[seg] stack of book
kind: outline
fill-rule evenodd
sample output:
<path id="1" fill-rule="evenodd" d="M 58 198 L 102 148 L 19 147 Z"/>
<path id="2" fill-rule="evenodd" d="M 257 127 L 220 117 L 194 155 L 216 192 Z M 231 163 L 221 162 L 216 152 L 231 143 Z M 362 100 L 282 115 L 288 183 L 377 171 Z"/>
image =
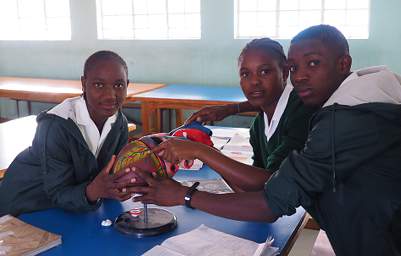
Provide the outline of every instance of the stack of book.
<path id="1" fill-rule="evenodd" d="M 20 255 L 29 256 L 38 254 L 44 251 L 61 244 L 61 236 L 54 234 L 33 226 L 22 221 L 10 215 L 6 215 L 0 218 L 0 255 L 14 256 Z"/>

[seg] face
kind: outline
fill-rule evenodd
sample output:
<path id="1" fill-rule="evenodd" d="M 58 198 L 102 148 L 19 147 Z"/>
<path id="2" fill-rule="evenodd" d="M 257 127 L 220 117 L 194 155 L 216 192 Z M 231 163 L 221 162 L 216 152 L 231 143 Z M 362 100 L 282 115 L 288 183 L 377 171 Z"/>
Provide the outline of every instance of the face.
<path id="1" fill-rule="evenodd" d="M 273 111 L 284 89 L 288 75 L 287 69 L 280 67 L 279 61 L 272 54 L 260 49 L 248 49 L 243 55 L 243 57 L 239 64 L 239 71 L 241 88 L 250 103 L 254 106 L 260 107 L 265 112 L 273 106 Z"/>
<path id="2" fill-rule="evenodd" d="M 290 78 L 295 90 L 306 105 L 315 106 L 322 106 L 332 94 L 339 86 L 349 73 L 351 64 L 351 59 L 349 55 L 342 56 L 338 56 L 335 50 L 325 46 L 320 40 L 304 40 L 293 44 L 290 47 L 288 55 L 288 64 L 290 72 Z"/>
<path id="3" fill-rule="evenodd" d="M 81 77 L 82 87 L 86 97 L 86 102 L 89 113 L 94 122 L 97 124 L 104 122 L 109 117 L 115 114 L 122 105 L 126 97 L 128 81 L 126 72 L 123 66 L 118 61 L 110 59 L 102 60 L 95 61 L 93 66 L 87 71 L 86 77 Z"/>

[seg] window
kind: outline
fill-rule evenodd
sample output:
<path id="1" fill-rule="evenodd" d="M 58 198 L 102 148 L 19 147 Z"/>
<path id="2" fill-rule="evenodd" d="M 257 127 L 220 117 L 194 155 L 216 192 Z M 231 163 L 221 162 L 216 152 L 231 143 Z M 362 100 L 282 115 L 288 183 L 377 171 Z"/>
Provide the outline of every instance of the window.
<path id="1" fill-rule="evenodd" d="M 0 40 L 71 40 L 70 10 L 69 5 L 69 0 L 0 0 Z"/>
<path id="2" fill-rule="evenodd" d="M 200 0 L 121 0 L 117 1 L 113 0 L 97 0 L 97 15 L 98 39 L 199 39 L 201 34 L 200 15 Z"/>
<path id="3" fill-rule="evenodd" d="M 335 26 L 344 33 L 347 38 L 368 38 L 369 34 L 369 0 L 235 0 L 235 38 L 246 38 L 267 36 L 273 38 L 288 39 L 294 36 L 303 29 L 313 25 L 322 24 L 329 24 Z"/>

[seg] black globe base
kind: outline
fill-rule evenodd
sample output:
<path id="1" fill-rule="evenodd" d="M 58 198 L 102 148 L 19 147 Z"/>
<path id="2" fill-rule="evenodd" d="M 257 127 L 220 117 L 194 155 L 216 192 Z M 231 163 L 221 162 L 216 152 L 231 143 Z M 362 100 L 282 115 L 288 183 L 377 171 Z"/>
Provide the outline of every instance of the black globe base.
<path id="1" fill-rule="evenodd" d="M 161 234 L 172 230 L 176 228 L 177 224 L 177 220 L 175 215 L 168 211 L 163 209 L 157 208 L 147 208 L 147 221 L 145 215 L 145 209 L 141 207 L 141 211 L 138 215 L 130 213 L 130 211 L 125 212 L 119 215 L 116 219 L 114 223 L 114 227 L 119 231 L 125 234 L 133 235 L 139 238 L 149 236 L 153 236 Z"/>

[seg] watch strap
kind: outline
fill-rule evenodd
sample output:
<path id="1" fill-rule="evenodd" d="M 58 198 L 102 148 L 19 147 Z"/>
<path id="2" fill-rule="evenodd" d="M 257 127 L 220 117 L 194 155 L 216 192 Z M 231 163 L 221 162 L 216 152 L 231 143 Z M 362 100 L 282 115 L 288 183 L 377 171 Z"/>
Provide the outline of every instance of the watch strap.
<path id="1" fill-rule="evenodd" d="M 198 190 L 196 189 L 199 185 L 200 184 L 199 182 L 195 182 L 191 187 L 189 187 L 186 193 L 184 198 L 185 206 L 186 206 L 193 209 L 192 205 L 191 207 L 191 203 L 192 197 L 194 192 Z"/>

